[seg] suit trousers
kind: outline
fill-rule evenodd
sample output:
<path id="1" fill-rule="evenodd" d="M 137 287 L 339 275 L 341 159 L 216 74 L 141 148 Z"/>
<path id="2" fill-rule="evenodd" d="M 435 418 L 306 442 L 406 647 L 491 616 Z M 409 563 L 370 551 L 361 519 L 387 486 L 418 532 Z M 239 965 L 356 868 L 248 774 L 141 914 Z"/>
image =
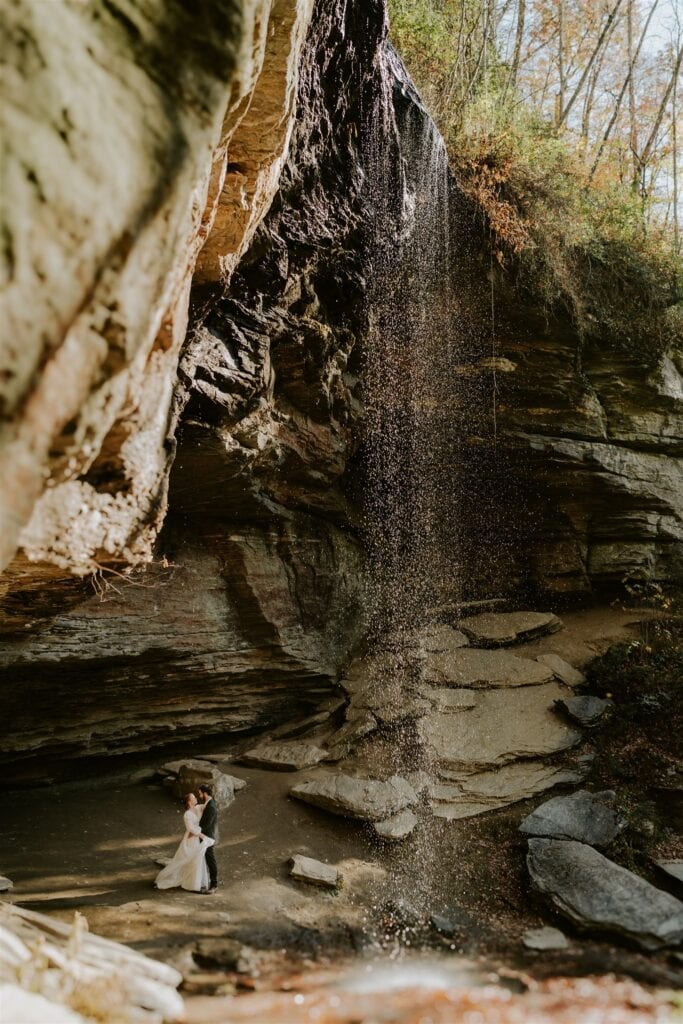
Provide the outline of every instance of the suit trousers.
<path id="1" fill-rule="evenodd" d="M 210 880 L 210 888 L 216 888 L 218 879 L 217 866 L 215 855 L 215 846 L 212 845 L 206 852 L 205 858 Z"/>

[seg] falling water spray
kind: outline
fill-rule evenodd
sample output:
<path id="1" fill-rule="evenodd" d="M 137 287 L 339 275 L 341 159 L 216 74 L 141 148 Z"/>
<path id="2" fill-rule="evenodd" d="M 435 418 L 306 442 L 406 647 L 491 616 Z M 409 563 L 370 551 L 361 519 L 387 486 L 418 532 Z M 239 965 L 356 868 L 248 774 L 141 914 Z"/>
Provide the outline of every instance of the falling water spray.
<path id="1" fill-rule="evenodd" d="M 368 155 L 367 191 L 371 213 L 370 277 L 371 281 L 370 321 L 364 371 L 365 441 L 364 523 L 369 560 L 368 583 L 369 645 L 382 668 L 374 683 L 394 732 L 387 748 L 388 769 L 405 776 L 428 766 L 414 723 L 420 707 L 420 668 L 424 639 L 440 603 L 459 597 L 457 488 L 460 417 L 457 407 L 458 341 L 450 251 L 450 178 L 445 144 L 415 92 L 399 58 L 389 46 L 382 54 L 385 94 L 374 112 L 376 123 L 370 137 L 379 143 Z M 433 860 L 418 838 L 411 841 L 412 859 L 421 862 L 410 885 L 413 900 L 419 896 L 413 882 L 418 878 L 429 888 L 427 863 Z"/>

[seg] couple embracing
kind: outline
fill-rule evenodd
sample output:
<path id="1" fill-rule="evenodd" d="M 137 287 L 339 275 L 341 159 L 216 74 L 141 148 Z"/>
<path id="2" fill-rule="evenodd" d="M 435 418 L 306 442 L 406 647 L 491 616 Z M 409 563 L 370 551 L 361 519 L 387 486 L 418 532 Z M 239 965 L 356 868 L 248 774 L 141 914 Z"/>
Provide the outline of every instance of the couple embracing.
<path id="1" fill-rule="evenodd" d="M 181 887 L 186 890 L 216 895 L 218 882 L 215 853 L 213 848 L 217 838 L 217 808 L 210 785 L 202 785 L 198 787 L 199 801 L 193 792 L 184 797 L 185 808 L 184 819 L 185 833 L 172 860 L 164 867 L 155 880 L 155 887 L 159 889 Z"/>

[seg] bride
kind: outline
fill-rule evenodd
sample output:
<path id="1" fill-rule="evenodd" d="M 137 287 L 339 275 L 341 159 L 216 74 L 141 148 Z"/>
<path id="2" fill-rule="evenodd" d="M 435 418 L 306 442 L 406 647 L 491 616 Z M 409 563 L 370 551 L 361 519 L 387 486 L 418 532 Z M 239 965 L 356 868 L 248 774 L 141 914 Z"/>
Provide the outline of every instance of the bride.
<path id="1" fill-rule="evenodd" d="M 208 888 L 209 876 L 205 860 L 206 852 L 216 841 L 202 834 L 200 820 L 205 804 L 199 804 L 194 794 L 189 792 L 184 799 L 186 809 L 184 815 L 185 833 L 172 860 L 161 870 L 154 883 L 156 888 L 165 889 L 179 886 L 186 890 L 198 892 Z"/>

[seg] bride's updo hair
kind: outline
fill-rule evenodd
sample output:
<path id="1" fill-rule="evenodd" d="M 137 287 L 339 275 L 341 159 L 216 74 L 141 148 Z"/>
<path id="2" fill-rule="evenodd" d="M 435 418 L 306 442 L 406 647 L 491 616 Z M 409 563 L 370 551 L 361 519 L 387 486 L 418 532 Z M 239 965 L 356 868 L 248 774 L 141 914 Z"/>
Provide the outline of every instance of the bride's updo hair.
<path id="1" fill-rule="evenodd" d="M 184 795 L 183 799 L 183 803 L 186 809 L 189 809 L 191 805 L 190 802 L 190 798 L 194 796 L 195 795 L 191 792 Z"/>

